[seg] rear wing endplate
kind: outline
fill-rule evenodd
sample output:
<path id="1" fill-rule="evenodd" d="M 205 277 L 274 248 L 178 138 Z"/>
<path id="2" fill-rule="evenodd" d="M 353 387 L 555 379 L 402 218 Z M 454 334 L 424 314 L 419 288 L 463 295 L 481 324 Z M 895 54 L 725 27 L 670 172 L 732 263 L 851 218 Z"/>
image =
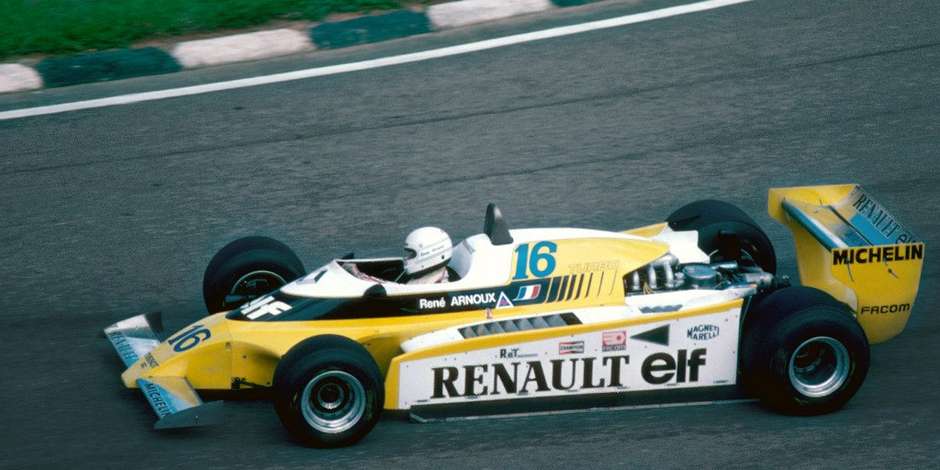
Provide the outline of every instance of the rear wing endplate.
<path id="1" fill-rule="evenodd" d="M 210 425 L 221 422 L 223 415 L 221 401 L 207 403 L 203 402 L 185 377 L 177 377 L 156 376 L 136 379 L 137 384 L 159 418 L 155 425 L 155 429 L 164 429 Z M 121 321 L 106 327 L 104 333 L 127 368 L 135 366 L 162 342 L 163 330 L 161 316 L 159 312 L 138 315 Z"/>
<path id="2" fill-rule="evenodd" d="M 877 343 L 893 338 L 904 329 L 918 291 L 923 261 L 924 244 L 890 212 L 858 184 L 776 188 L 770 189 L 768 207 L 771 216 L 789 227 L 794 237 L 801 283 L 824 290 L 853 309 L 870 342 Z"/>

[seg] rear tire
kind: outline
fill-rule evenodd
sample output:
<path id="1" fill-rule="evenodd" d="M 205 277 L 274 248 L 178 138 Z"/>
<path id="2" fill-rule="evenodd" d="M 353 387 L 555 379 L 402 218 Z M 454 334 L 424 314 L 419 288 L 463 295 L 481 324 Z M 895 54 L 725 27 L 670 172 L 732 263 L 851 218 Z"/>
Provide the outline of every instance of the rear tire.
<path id="1" fill-rule="evenodd" d="M 274 407 L 281 421 L 292 437 L 307 446 L 328 448 L 351 445 L 364 437 L 376 424 L 384 404 L 384 389 L 381 374 L 374 360 L 361 345 L 345 337 L 333 335 L 324 335 L 310 338 L 294 346 L 279 362 L 274 374 Z"/>
<path id="2" fill-rule="evenodd" d="M 304 266 L 291 249 L 281 242 L 267 237 L 253 236 L 236 240 L 226 245 L 212 258 L 205 271 L 203 281 L 203 293 L 206 306 L 209 313 L 233 309 L 253 299 L 275 290 L 305 274 Z"/>
<path id="3" fill-rule="evenodd" d="M 786 414 L 807 415 L 825 414 L 839 409 L 855 394 L 863 382 L 869 368 L 870 358 L 869 345 L 864 333 L 848 307 L 820 290 L 799 286 L 777 290 L 763 299 L 749 311 L 745 324 L 741 350 L 742 378 L 746 388 L 770 408 Z"/>
<path id="4" fill-rule="evenodd" d="M 772 274 L 776 273 L 776 258 L 774 249 L 769 239 L 756 222 L 741 209 L 729 203 L 716 200 L 700 200 L 688 204 L 675 211 L 667 217 L 666 221 L 671 229 L 678 231 L 695 230 L 699 232 L 699 247 L 712 258 L 712 262 L 726 260 L 719 254 L 723 236 L 728 235 L 735 236 L 740 244 L 740 253 L 732 257 L 739 262 L 748 258 L 758 265 L 762 270 Z"/>

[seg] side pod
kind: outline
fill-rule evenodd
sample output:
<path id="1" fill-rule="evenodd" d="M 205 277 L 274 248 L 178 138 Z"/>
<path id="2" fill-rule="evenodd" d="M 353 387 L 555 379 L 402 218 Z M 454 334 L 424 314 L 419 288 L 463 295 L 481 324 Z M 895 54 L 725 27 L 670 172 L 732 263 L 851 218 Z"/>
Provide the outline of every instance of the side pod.
<path id="1" fill-rule="evenodd" d="M 884 342 L 898 335 L 906 326 L 919 286 L 925 246 L 889 212 L 858 184 L 837 185 L 773 188 L 769 192 L 768 209 L 770 216 L 787 226 L 793 234 L 801 283 L 825 291 L 852 308 L 871 343 Z"/>

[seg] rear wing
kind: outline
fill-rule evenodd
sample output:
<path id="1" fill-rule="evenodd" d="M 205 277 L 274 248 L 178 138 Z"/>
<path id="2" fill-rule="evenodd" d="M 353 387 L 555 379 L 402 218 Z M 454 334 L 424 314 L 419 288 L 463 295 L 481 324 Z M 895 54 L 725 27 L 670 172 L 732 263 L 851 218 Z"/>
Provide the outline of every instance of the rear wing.
<path id="1" fill-rule="evenodd" d="M 871 344 L 886 341 L 901 333 L 907 323 L 919 286 L 924 254 L 924 244 L 858 184 L 835 185 L 777 188 L 770 188 L 768 206 L 770 216 L 787 226 L 793 234 L 801 283 L 824 291 L 853 308 Z"/>

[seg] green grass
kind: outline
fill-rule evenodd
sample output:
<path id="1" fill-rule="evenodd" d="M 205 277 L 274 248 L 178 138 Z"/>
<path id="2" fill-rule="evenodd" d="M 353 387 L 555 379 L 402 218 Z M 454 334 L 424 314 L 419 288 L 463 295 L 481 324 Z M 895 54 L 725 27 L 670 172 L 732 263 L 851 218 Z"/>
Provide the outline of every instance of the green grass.
<path id="1" fill-rule="evenodd" d="M 57 54 L 125 47 L 136 41 L 190 33 L 254 26 L 276 19 L 299 20 L 319 20 L 331 13 L 368 11 L 400 8 L 404 2 L 397 0 L 0 0 L 0 58 L 38 53 Z"/>

